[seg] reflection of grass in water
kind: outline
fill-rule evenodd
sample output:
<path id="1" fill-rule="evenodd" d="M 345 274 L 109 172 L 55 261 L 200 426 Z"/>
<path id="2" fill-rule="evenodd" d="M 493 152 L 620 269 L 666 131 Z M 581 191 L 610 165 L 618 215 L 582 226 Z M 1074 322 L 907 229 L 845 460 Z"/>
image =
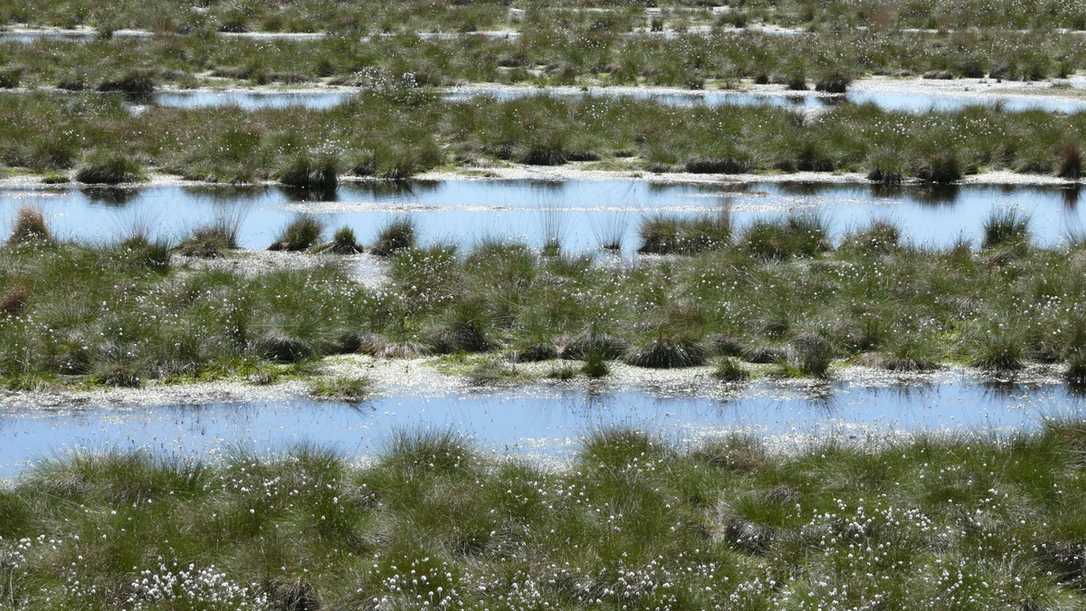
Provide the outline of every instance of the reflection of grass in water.
<path id="1" fill-rule="evenodd" d="M 214 464 L 117 452 L 46 461 L 0 493 L 0 542 L 8 558 L 4 598 L 26 606 L 113 606 L 120 590 L 130 606 L 147 602 L 192 608 L 249 608 L 264 600 L 305 599 L 325 607 L 356 608 L 375 600 L 415 607 L 420 599 L 473 608 L 509 601 L 556 608 L 608 605 L 671 608 L 726 608 L 738 600 L 764 608 L 787 606 L 797 596 L 812 606 L 828 606 L 846 590 L 855 601 L 879 599 L 891 608 L 983 604 L 1026 606 L 1041 598 L 1080 607 L 1082 513 L 1068 510 L 1086 501 L 1075 467 L 1083 463 L 1086 428 L 1079 422 L 1054 422 L 1013 442 L 949 437 L 899 441 L 881 449 L 853 449 L 833 442 L 776 454 L 751 437 L 727 434 L 682 449 L 625 428 L 590 432 L 569 469 L 555 470 L 485 456 L 452 431 L 402 432 L 367 466 L 351 466 L 344 458 L 315 446 L 298 446 L 273 459 L 235 451 Z M 767 584 L 766 569 L 778 576 Z"/>

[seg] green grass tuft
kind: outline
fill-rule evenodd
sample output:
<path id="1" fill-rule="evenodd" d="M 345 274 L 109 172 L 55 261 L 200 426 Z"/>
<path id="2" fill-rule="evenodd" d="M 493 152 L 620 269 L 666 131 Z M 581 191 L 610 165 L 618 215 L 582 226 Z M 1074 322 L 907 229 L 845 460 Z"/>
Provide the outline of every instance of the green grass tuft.
<path id="1" fill-rule="evenodd" d="M 713 377 L 723 382 L 728 383 L 740 382 L 749 379 L 750 375 L 748 371 L 744 369 L 732 358 L 725 357 L 719 360 L 713 372 Z"/>
<path id="2" fill-rule="evenodd" d="M 394 220 L 385 225 L 380 232 L 377 241 L 370 250 L 372 254 L 383 257 L 387 257 L 401 250 L 413 248 L 416 243 L 416 231 L 414 223 L 408 218 Z"/>
<path id="3" fill-rule="evenodd" d="M 354 403 L 365 401 L 372 393 L 372 382 L 369 378 L 361 377 L 353 377 L 335 376 L 333 377 L 320 377 L 313 380 L 309 383 L 309 391 L 312 396 L 322 399 L 344 401 Z"/>
<path id="4" fill-rule="evenodd" d="M 321 222 L 314 216 L 309 214 L 299 214 L 285 227 L 281 231 L 278 237 L 268 249 L 274 251 L 304 251 L 318 244 L 320 240 L 323 229 Z"/>
<path id="5" fill-rule="evenodd" d="M 138 162 L 127 156 L 117 153 L 104 153 L 92 155 L 85 164 L 76 171 L 74 180 L 86 184 L 106 184 L 113 185 L 125 183 L 139 182 L 146 178 L 142 167 Z"/>

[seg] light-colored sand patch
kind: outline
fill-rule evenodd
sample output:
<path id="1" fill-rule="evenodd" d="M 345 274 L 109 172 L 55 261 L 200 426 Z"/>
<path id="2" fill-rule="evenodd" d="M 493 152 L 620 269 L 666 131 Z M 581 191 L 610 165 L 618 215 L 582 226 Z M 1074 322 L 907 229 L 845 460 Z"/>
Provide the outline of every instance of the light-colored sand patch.
<path id="1" fill-rule="evenodd" d="M 1080 101 L 1086 96 L 1086 92 L 1075 91 L 1074 84 L 1083 82 L 1079 79 L 1050 81 L 1008 81 L 986 78 L 929 79 L 920 78 L 869 77 L 855 80 L 849 87 L 849 93 L 904 95 L 943 96 L 958 98 L 976 98 L 978 102 L 988 102 L 1019 99 L 1027 100 L 1042 96 L 1047 99 L 1071 102 Z M 1061 83 L 1069 85 L 1061 87 Z"/>
<path id="2" fill-rule="evenodd" d="M 254 277 L 271 272 L 287 270 L 309 270 L 324 266 L 340 266 L 352 280 L 370 288 L 378 288 L 386 282 L 388 264 L 385 259 L 366 253 L 352 255 L 314 254 L 295 252 L 248 250 L 238 250 L 228 253 L 225 257 L 208 259 L 174 255 L 171 261 L 174 266 L 190 270 L 218 270 L 230 272 L 246 277 Z"/>

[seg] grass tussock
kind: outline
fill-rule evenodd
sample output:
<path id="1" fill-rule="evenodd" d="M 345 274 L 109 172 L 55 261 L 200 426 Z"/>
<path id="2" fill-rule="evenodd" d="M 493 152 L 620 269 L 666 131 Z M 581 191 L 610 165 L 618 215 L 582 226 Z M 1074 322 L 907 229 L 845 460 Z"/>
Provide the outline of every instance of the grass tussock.
<path id="1" fill-rule="evenodd" d="M 814 334 L 802 334 L 792 342 L 792 350 L 798 370 L 805 375 L 817 378 L 828 378 L 834 354 L 832 346 L 826 339 Z"/>
<path id="2" fill-rule="evenodd" d="M 1029 239 L 1029 217 L 1014 208 L 1004 208 L 991 214 L 984 222 L 982 247 L 988 249 L 1008 245 L 1028 245 Z"/>
<path id="3" fill-rule="evenodd" d="M 309 383 L 309 391 L 311 395 L 317 398 L 329 400 L 343 401 L 355 403 L 368 399 L 372 393 L 372 382 L 369 378 L 350 376 L 334 376 L 332 377 L 320 377 L 313 380 Z"/>
<path id="4" fill-rule="evenodd" d="M 900 231 L 896 225 L 886 221 L 875 220 L 865 229 L 851 232 L 844 237 L 840 246 L 841 250 L 854 252 L 862 254 L 879 255 L 892 253 L 899 248 Z"/>
<path id="5" fill-rule="evenodd" d="M 701 215 L 691 219 L 659 216 L 650 217 L 642 222 L 640 232 L 642 243 L 638 252 L 645 254 L 680 254 L 687 255 L 724 248 L 730 245 L 733 225 L 729 208 L 724 208 L 720 212 Z"/>
<path id="6" fill-rule="evenodd" d="M 375 256 L 388 257 L 397 252 L 415 247 L 416 241 L 416 231 L 414 223 L 408 218 L 392 220 L 382 228 L 375 243 L 370 250 Z"/>
<path id="7" fill-rule="evenodd" d="M 983 370 L 995 373 L 1013 373 L 1023 368 L 1024 350 L 1021 340 L 1014 334 L 1002 329 L 995 329 L 990 332 L 982 334 L 977 341 L 978 345 L 977 354 L 973 361 L 973 365 Z"/>
<path id="8" fill-rule="evenodd" d="M 122 154 L 112 153 L 92 155 L 85 164 L 77 170 L 74 177 L 77 182 L 88 184 L 100 184 L 113 185 L 137 182 L 145 180 L 145 174 L 141 165 L 133 159 Z"/>
<path id="9" fill-rule="evenodd" d="M 49 244 L 53 242 L 52 235 L 41 211 L 31 208 L 24 207 L 19 209 L 12 231 L 8 238 L 7 243 L 8 247 L 16 247 Z"/>
<path id="10" fill-rule="evenodd" d="M 325 155 L 315 158 L 308 155 L 300 155 L 295 157 L 279 172 L 278 177 L 279 182 L 288 186 L 304 189 L 315 189 L 323 191 L 332 191 L 337 187 L 339 163 L 337 158 L 332 155 Z"/>
<path id="11" fill-rule="evenodd" d="M 725 357 L 719 360 L 713 371 L 713 377 L 722 382 L 729 383 L 741 382 L 750 378 L 750 373 L 737 363 L 736 360 L 730 357 Z"/>
<path id="12" fill-rule="evenodd" d="M 783 259 L 793 257 L 812 257 L 831 249 L 827 223 L 820 217 L 810 214 L 796 214 L 779 221 L 755 220 L 743 233 L 739 246 L 754 256 L 768 259 Z"/>
<path id="13" fill-rule="evenodd" d="M 134 97 L 146 98 L 151 96 L 156 88 L 155 78 L 150 72 L 136 70 L 129 72 L 118 78 L 103 80 L 96 89 L 100 92 L 117 92 Z"/>
<path id="14" fill-rule="evenodd" d="M 345 226 L 340 228 L 334 233 L 332 241 L 321 248 L 321 252 L 324 252 L 341 255 L 352 255 L 364 252 L 364 249 L 358 242 L 354 232 L 350 227 Z"/>
<path id="15" fill-rule="evenodd" d="M 299 214 L 286 226 L 282 230 L 269 249 L 273 251 L 288 251 L 295 252 L 308 250 L 319 243 L 323 230 L 323 226 L 317 218 L 310 214 Z"/>
<path id="16" fill-rule="evenodd" d="M 623 359 L 627 364 L 639 367 L 662 369 L 683 368 L 703 365 L 706 361 L 705 350 L 696 342 L 682 338 L 672 338 L 660 337 L 629 350 Z"/>
<path id="17" fill-rule="evenodd" d="M 238 248 L 237 238 L 240 220 L 223 217 L 210 224 L 193 229 L 186 238 L 181 241 L 177 248 L 178 253 L 184 256 L 203 258 L 218 258 L 223 256 L 227 253 Z"/>

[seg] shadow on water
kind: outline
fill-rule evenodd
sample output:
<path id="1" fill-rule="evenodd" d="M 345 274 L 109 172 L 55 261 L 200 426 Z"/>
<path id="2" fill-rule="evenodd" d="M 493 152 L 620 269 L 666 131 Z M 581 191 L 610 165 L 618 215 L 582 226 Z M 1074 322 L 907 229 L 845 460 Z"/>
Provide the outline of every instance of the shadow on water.
<path id="1" fill-rule="evenodd" d="M 301 187 L 283 186 L 276 186 L 282 194 L 291 202 L 334 202 L 339 201 L 339 196 L 337 187 L 333 186 L 329 187 Z"/>
<path id="2" fill-rule="evenodd" d="M 949 206 L 955 204 L 958 199 L 960 192 L 960 187 L 957 185 L 926 185 L 918 188 L 911 192 L 916 201 L 920 203 L 935 206 Z"/>
<path id="3" fill-rule="evenodd" d="M 197 199 L 214 202 L 227 203 L 234 203 L 240 201 L 249 201 L 258 199 L 267 195 L 272 187 L 260 185 L 192 185 L 182 187 L 182 192 Z"/>
<path id="4" fill-rule="evenodd" d="M 91 186 L 89 187 L 81 187 L 80 191 L 91 203 L 102 204 L 113 206 L 122 207 L 139 198 L 141 194 L 141 189 L 137 188 Z"/>
<path id="5" fill-rule="evenodd" d="M 1074 185 L 1062 190 L 1063 198 L 1063 202 L 1066 208 L 1073 211 L 1077 208 L 1081 195 L 1082 190 L 1080 185 L 1076 183 Z"/>

